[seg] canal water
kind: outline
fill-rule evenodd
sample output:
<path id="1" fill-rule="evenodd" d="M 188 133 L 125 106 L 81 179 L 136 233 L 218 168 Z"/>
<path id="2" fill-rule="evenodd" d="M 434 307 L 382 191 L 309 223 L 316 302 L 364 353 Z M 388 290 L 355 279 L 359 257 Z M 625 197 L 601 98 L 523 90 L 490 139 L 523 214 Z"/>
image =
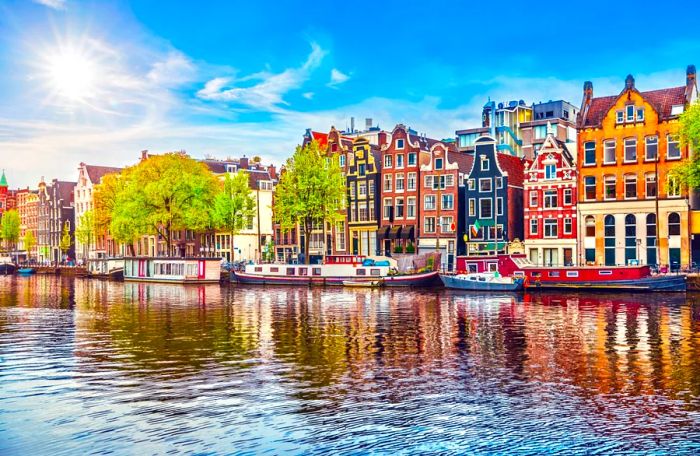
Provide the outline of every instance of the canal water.
<path id="1" fill-rule="evenodd" d="M 698 454 L 700 450 L 700 298 L 671 295 L 478 295 L 440 290 L 361 290 L 136 284 L 37 276 L 33 277 L 0 277 L 0 454 L 313 453 L 597 454 Z"/>

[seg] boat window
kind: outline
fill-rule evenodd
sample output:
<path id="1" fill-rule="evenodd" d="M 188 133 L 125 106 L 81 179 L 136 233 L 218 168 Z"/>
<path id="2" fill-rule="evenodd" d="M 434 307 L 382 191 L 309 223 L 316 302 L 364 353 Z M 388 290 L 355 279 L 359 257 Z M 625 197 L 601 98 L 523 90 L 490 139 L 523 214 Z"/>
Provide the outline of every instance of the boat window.
<path id="1" fill-rule="evenodd" d="M 321 268 L 312 268 L 312 274 L 315 276 L 320 276 L 321 274 Z"/>
<path id="2" fill-rule="evenodd" d="M 549 271 L 548 276 L 551 277 L 560 277 L 560 272 L 558 271 Z"/>
<path id="3" fill-rule="evenodd" d="M 356 275 L 361 276 L 366 276 L 366 270 L 364 269 L 357 269 L 356 271 Z"/>
<path id="4" fill-rule="evenodd" d="M 270 272 L 279 272 L 279 268 L 277 267 L 271 267 L 270 270 Z"/>
<path id="5" fill-rule="evenodd" d="M 476 277 L 469 277 L 469 280 L 474 281 L 478 280 L 477 279 Z"/>
<path id="6" fill-rule="evenodd" d="M 480 277 L 479 276 L 478 281 L 483 282 L 487 281 L 486 280 L 485 277 Z"/>
<path id="7" fill-rule="evenodd" d="M 525 275 L 523 271 L 516 271 L 513 273 L 513 277 L 519 278 L 523 278 Z"/>
<path id="8" fill-rule="evenodd" d="M 612 271 L 610 270 L 601 270 L 600 272 L 599 270 L 599 275 L 612 275 Z"/>
<path id="9" fill-rule="evenodd" d="M 298 275 L 303 276 L 309 275 L 307 273 L 307 268 L 299 268 L 298 273 Z"/>
<path id="10" fill-rule="evenodd" d="M 295 269 L 293 268 L 287 268 L 286 273 L 287 275 L 291 275 L 291 276 L 295 275 Z"/>
<path id="11" fill-rule="evenodd" d="M 579 277 L 579 271 L 567 271 L 566 276 L 569 277 Z"/>
<path id="12" fill-rule="evenodd" d="M 258 266 L 259 267 L 255 267 L 255 272 L 262 272 L 263 268 Z"/>
<path id="13" fill-rule="evenodd" d="M 371 275 L 374 276 L 380 276 L 381 274 L 379 269 L 371 269 L 370 272 Z"/>
<path id="14" fill-rule="evenodd" d="M 539 272 L 532 272 L 532 277 L 537 277 L 537 278 L 541 277 L 541 272 L 537 271 Z"/>

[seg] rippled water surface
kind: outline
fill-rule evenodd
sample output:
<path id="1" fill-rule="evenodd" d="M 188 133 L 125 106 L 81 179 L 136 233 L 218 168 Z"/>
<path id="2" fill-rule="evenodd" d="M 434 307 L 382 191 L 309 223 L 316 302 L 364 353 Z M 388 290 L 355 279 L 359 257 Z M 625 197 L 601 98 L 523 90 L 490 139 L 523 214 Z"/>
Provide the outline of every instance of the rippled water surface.
<path id="1" fill-rule="evenodd" d="M 0 454 L 169 453 L 422 453 L 617 454 L 626 453 L 691 454 L 700 452 L 700 298 L 672 296 L 555 295 L 483 296 L 444 291 L 360 290 L 132 284 L 38 276 L 29 278 L 0 276 Z"/>

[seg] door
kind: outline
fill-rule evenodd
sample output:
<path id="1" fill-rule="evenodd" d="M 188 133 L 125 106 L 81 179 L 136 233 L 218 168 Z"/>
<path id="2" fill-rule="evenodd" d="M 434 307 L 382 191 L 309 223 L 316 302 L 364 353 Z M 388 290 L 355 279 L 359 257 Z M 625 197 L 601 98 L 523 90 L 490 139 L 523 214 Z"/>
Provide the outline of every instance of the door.
<path id="1" fill-rule="evenodd" d="M 145 277 L 146 275 L 146 260 L 139 260 L 138 267 L 138 277 Z"/>
<path id="2" fill-rule="evenodd" d="M 680 268 L 681 254 L 681 248 L 669 248 L 669 265 L 672 271 L 676 271 Z"/>
<path id="3" fill-rule="evenodd" d="M 567 266 L 573 265 L 573 252 L 571 248 L 564 248 L 563 251 L 564 261 L 564 265 Z"/>
<path id="4" fill-rule="evenodd" d="M 206 261 L 202 260 L 198 260 L 198 279 L 203 279 L 205 278 L 206 268 Z"/>

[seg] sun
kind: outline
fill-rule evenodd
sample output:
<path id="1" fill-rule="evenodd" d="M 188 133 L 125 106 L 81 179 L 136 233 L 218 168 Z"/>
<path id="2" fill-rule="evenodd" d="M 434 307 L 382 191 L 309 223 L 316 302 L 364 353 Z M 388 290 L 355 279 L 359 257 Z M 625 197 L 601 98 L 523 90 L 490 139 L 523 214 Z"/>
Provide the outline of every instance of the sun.
<path id="1" fill-rule="evenodd" d="M 48 82 L 51 88 L 56 94 L 73 101 L 81 101 L 90 98 L 94 93 L 96 78 L 96 65 L 92 62 L 88 56 L 74 49 L 62 49 L 55 54 L 48 57 L 46 62 L 48 77 Z"/>

